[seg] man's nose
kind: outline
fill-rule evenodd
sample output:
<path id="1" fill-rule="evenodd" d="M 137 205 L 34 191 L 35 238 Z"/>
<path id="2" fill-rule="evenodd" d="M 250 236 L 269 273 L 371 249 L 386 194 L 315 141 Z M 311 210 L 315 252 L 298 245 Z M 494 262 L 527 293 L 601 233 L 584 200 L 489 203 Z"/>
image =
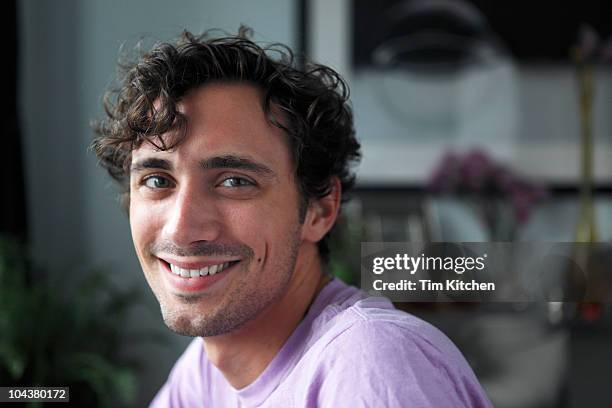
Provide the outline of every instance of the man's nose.
<path id="1" fill-rule="evenodd" d="M 193 186 L 182 186 L 175 194 L 174 199 L 168 209 L 162 232 L 163 237 L 169 240 L 179 246 L 186 247 L 195 242 L 202 241 L 214 241 L 219 237 L 221 230 L 220 214 L 214 199 L 209 192 L 197 188 Z"/>

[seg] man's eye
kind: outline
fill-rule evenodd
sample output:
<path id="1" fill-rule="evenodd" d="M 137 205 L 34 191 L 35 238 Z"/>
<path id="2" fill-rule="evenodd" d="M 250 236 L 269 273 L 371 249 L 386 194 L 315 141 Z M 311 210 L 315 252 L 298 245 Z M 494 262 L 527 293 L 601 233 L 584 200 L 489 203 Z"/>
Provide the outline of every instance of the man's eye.
<path id="1" fill-rule="evenodd" d="M 150 176 L 145 179 L 143 183 L 145 186 L 154 189 L 160 189 L 167 188 L 171 187 L 171 182 L 166 178 L 159 176 Z"/>
<path id="2" fill-rule="evenodd" d="M 227 187 L 243 187 L 252 186 L 255 184 L 254 183 L 247 179 L 240 177 L 229 177 L 225 179 L 220 183 L 220 186 Z"/>

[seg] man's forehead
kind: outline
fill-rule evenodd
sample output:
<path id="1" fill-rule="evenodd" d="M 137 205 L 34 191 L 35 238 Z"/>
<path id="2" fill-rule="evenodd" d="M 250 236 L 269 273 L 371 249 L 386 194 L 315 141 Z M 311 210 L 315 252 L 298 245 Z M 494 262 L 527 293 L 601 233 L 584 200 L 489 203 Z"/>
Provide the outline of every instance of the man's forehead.
<path id="1" fill-rule="evenodd" d="M 288 160 L 291 168 L 293 160 L 287 135 L 284 130 L 271 122 L 264 112 L 260 92 L 256 86 L 245 83 L 211 83 L 188 92 L 177 104 L 177 109 L 182 116 L 183 126 L 173 129 L 165 134 L 145 141 L 132 151 L 132 162 L 145 156 L 164 157 L 172 161 L 174 156 L 187 157 L 200 161 L 215 157 L 232 156 L 246 158 L 254 162 L 279 161 Z M 171 149 L 160 149 L 169 145 Z"/>
<path id="2" fill-rule="evenodd" d="M 203 84 L 188 91 L 181 97 L 177 104 L 177 109 L 180 113 L 188 115 L 192 112 L 201 116 L 208 113 L 215 114 L 225 111 L 236 114 L 240 112 L 246 112 L 260 114 L 264 119 L 264 94 L 262 89 L 258 85 L 247 82 L 220 82 L 216 81 L 209 83 Z"/>
<path id="3" fill-rule="evenodd" d="M 212 82 L 195 88 L 187 92 L 185 96 L 177 103 L 177 110 L 192 121 L 199 120 L 212 122 L 222 123 L 222 119 L 229 119 L 223 124 L 229 126 L 243 126 L 250 129 L 256 124 L 273 133 L 281 134 L 286 137 L 285 130 L 281 128 L 271 120 L 271 115 L 275 122 L 288 128 L 288 119 L 283 111 L 273 99 L 266 103 L 264 91 L 259 85 L 248 82 Z"/>

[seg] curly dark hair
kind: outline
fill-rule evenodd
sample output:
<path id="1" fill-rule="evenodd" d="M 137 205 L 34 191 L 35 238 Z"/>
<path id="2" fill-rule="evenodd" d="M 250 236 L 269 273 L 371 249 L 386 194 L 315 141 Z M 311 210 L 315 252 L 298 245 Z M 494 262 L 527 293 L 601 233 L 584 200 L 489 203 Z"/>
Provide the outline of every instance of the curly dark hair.
<path id="1" fill-rule="evenodd" d="M 129 169 L 131 162 L 131 152 L 146 141 L 161 150 L 170 149 L 180 143 L 184 133 L 186 119 L 177 109 L 177 104 L 188 91 L 208 83 L 223 81 L 252 83 L 263 91 L 263 108 L 270 122 L 285 131 L 296 168 L 296 174 L 302 199 L 299 218 L 303 221 L 309 201 L 330 194 L 332 177 L 338 177 L 341 183 L 343 202 L 354 183 L 352 168 L 360 159 L 360 145 L 355 136 L 352 113 L 348 103 L 349 92 L 346 83 L 335 71 L 325 66 L 307 63 L 302 70 L 290 49 L 282 44 L 272 44 L 263 47 L 250 40 L 250 29 L 242 26 L 236 36 L 211 37 L 211 30 L 197 37 L 185 30 L 175 42 L 159 43 L 132 63 L 120 63 L 119 88 L 108 91 L 103 99 L 107 118 L 92 124 L 97 135 L 91 146 L 102 165 L 122 187 L 123 203 L 126 208 L 129 201 Z M 317 244 L 322 260 L 328 261 L 327 235 Z M 271 103 L 283 114 L 282 124 L 272 113 Z M 160 137 L 172 130 L 173 138 Z"/>

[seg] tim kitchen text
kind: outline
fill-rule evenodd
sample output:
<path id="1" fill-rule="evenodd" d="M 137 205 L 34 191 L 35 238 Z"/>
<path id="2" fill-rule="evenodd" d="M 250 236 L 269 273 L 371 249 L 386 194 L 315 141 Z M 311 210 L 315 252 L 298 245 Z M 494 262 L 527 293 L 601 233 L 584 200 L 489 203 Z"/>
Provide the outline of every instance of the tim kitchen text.
<path id="1" fill-rule="evenodd" d="M 377 291 L 414 291 L 418 290 L 427 291 L 495 291 L 495 283 L 491 282 L 479 282 L 475 280 L 467 281 L 456 279 L 443 282 L 435 282 L 431 280 L 422 279 L 417 281 L 413 281 L 404 279 L 397 282 L 385 282 L 381 280 L 375 280 L 373 283 L 373 289 Z"/>

